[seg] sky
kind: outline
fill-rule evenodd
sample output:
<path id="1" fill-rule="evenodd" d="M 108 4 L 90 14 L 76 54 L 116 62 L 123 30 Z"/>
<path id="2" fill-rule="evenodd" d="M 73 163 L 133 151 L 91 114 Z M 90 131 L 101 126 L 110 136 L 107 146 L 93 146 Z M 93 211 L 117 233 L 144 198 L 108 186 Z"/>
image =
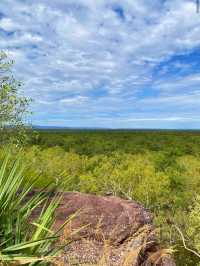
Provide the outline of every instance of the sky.
<path id="1" fill-rule="evenodd" d="M 10 58 L 14 60 L 13 75 L 19 80 L 23 82 L 23 91 L 26 96 L 31 97 L 33 101 L 30 108 L 34 112 L 29 120 L 35 125 L 48 126 L 71 127 L 137 128 L 153 128 L 200 129 L 200 13 L 196 13 L 196 0 L 70 0 L 0 0 L 0 50 L 6 51 Z"/>

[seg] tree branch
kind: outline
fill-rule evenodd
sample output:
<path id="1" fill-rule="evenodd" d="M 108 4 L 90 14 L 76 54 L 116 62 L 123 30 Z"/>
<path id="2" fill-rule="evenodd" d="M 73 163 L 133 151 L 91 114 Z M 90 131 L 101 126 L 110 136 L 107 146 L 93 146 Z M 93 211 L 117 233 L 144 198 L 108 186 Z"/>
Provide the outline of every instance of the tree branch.
<path id="1" fill-rule="evenodd" d="M 200 258 L 200 254 L 194 250 L 187 247 L 185 239 L 183 234 L 179 227 L 177 225 L 173 224 L 173 227 L 177 230 L 181 237 L 183 244 L 184 248 L 195 255 Z"/>

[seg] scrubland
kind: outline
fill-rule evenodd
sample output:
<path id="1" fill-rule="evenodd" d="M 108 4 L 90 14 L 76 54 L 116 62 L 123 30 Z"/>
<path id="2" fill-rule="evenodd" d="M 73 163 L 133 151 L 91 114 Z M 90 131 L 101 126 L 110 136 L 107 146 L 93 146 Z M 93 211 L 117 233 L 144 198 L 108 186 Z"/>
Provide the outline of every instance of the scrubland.
<path id="1" fill-rule="evenodd" d="M 24 176 L 33 179 L 39 176 L 35 186 L 39 188 L 50 183 L 61 184 L 60 189 L 66 191 L 78 191 L 103 195 L 114 195 L 129 199 L 133 199 L 142 203 L 151 210 L 155 217 L 155 224 L 160 230 L 160 240 L 163 245 L 174 248 L 177 265 L 198 265 L 198 258 L 183 248 L 182 240 L 174 225 L 179 227 L 185 238 L 188 247 L 200 252 L 200 156 L 200 132 L 196 131 L 103 131 L 69 131 L 55 131 L 40 130 L 31 136 L 28 144 L 22 150 L 12 146 L 8 147 L 12 152 L 12 158 L 20 158 L 26 166 Z M 6 147 L 1 147 L 1 157 Z"/>

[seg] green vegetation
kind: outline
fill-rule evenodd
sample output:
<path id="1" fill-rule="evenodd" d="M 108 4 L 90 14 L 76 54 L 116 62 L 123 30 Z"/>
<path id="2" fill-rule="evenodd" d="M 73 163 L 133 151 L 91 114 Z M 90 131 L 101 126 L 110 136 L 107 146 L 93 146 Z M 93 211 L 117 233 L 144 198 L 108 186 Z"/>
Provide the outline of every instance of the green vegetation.
<path id="1" fill-rule="evenodd" d="M 25 116 L 28 112 L 27 113 L 27 109 L 29 101 L 26 97 L 19 95 L 19 89 L 21 85 L 20 82 L 16 81 L 12 75 L 10 71 L 11 65 L 12 67 L 13 62 L 8 60 L 6 54 L 0 51 L 0 133 L 1 137 L 0 139 L 0 143 L 11 142 L 11 141 L 16 144 L 20 144 L 26 140 L 26 132 L 24 124 L 24 120 Z"/>
<path id="2" fill-rule="evenodd" d="M 45 189 L 33 194 L 32 190 L 35 182 L 29 178 L 25 179 L 23 175 L 24 170 L 21 166 L 19 159 L 10 165 L 10 156 L 8 155 L 3 160 L 0 169 L 0 251 L 1 255 L 0 258 L 1 262 L 6 265 L 9 263 L 16 265 L 21 264 L 28 264 L 35 265 L 42 262 L 43 265 L 56 259 L 56 256 L 62 248 L 62 244 L 56 244 L 61 228 L 55 232 L 52 231 L 52 227 L 54 223 L 54 213 L 60 201 L 60 196 L 57 195 L 50 198 L 51 193 L 55 193 L 48 184 Z M 33 213 L 37 209 L 37 215 Z M 69 217 L 65 224 L 70 221 Z"/>
<path id="3" fill-rule="evenodd" d="M 199 258 L 184 249 L 180 235 L 172 225 L 173 223 L 179 226 L 185 237 L 189 247 L 199 251 L 200 242 L 199 231 L 199 208 L 200 182 L 200 131 L 194 131 L 104 131 L 64 130 L 56 131 L 40 130 L 34 138 L 30 139 L 30 143 L 20 151 L 13 150 L 13 157 L 21 155 L 28 166 L 26 173 L 27 176 L 41 176 L 37 183 L 38 187 L 43 186 L 47 181 L 51 181 L 57 184 L 62 180 L 66 186 L 61 185 L 63 190 L 74 190 L 99 194 L 103 195 L 109 193 L 123 197 L 136 200 L 142 203 L 154 213 L 156 225 L 161 228 L 161 242 L 167 246 L 175 246 L 176 252 L 177 265 L 191 265 L 197 265 Z"/>

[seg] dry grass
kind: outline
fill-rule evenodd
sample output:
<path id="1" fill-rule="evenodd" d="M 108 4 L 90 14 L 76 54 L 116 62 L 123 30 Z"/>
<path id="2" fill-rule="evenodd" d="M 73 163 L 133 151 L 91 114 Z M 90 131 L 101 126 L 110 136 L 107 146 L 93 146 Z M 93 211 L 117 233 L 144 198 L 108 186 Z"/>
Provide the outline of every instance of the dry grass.
<path id="1" fill-rule="evenodd" d="M 102 241 L 83 239 L 79 240 L 79 242 L 72 243 L 72 249 L 65 252 L 65 254 L 63 257 L 63 264 L 59 266 L 67 265 L 72 266 L 76 265 L 89 266 L 138 266 L 138 262 L 146 261 L 144 265 L 148 266 L 153 265 L 159 265 L 163 258 L 168 257 L 173 253 L 173 249 L 161 249 L 150 252 L 148 248 L 155 244 L 153 240 L 149 239 L 150 234 L 155 233 L 150 226 L 145 226 L 139 230 L 129 239 L 122 245 L 116 246 L 112 245 L 111 240 L 106 240 L 99 226 L 98 225 L 96 231 L 98 239 L 100 238 Z"/>

